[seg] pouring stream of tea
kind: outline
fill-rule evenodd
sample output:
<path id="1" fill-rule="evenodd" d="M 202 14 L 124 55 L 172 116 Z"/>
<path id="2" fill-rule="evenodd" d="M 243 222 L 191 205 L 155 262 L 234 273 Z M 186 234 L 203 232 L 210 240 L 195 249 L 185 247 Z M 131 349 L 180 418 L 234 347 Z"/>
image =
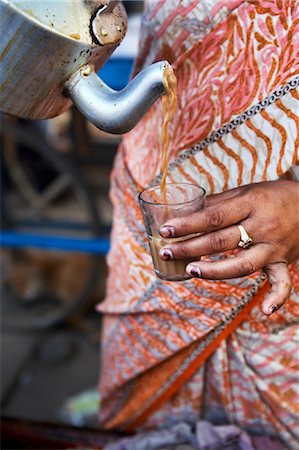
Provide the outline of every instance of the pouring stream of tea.
<path id="1" fill-rule="evenodd" d="M 162 176 L 160 183 L 160 187 L 163 198 L 163 201 L 166 205 L 167 201 L 167 195 L 166 182 L 168 166 L 168 157 L 167 152 L 169 141 L 169 134 L 168 130 L 169 122 L 173 119 L 176 107 L 177 99 L 176 91 L 177 81 L 176 77 L 173 70 L 171 66 L 168 66 L 165 71 L 163 80 L 166 94 L 162 96 L 162 113 L 163 117 L 161 138 L 162 152 L 162 162 L 161 166 Z"/>

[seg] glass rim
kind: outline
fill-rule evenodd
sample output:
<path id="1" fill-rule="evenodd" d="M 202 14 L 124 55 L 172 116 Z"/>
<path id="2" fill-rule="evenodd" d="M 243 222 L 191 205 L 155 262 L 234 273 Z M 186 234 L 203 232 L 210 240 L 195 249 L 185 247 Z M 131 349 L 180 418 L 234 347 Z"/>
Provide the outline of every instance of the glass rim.
<path id="1" fill-rule="evenodd" d="M 194 183 L 178 182 L 174 182 L 176 183 L 166 183 L 166 186 L 192 186 L 197 188 L 200 189 L 200 193 L 195 197 L 191 200 L 184 201 L 172 203 L 158 202 L 149 201 L 142 198 L 142 194 L 143 194 L 147 191 L 157 188 L 161 188 L 159 184 L 154 185 L 148 187 L 144 189 L 138 194 L 138 198 L 140 203 L 145 203 L 150 205 L 163 206 L 170 206 L 187 204 L 192 203 L 196 200 L 204 197 L 206 193 L 206 190 L 201 186 Z"/>

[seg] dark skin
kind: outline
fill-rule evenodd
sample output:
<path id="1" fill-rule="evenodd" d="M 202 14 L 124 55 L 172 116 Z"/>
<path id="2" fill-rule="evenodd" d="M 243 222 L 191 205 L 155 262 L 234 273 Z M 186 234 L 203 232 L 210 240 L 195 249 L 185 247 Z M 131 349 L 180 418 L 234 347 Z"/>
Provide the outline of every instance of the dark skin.
<path id="1" fill-rule="evenodd" d="M 160 229 L 161 236 L 168 238 L 184 236 L 194 233 L 201 233 L 201 235 L 181 243 L 177 242 L 163 247 L 160 252 L 161 259 L 166 260 L 194 257 L 194 261 L 186 266 L 186 272 L 193 277 L 215 280 L 234 278 L 248 275 L 257 271 L 262 270 L 266 273 L 271 287 L 263 302 L 262 308 L 265 315 L 270 315 L 284 304 L 292 289 L 292 285 L 287 265 L 299 257 L 299 181 L 280 180 L 271 182 L 264 182 L 247 185 L 218 194 L 207 196 L 206 208 L 189 216 L 169 220 Z M 214 254 L 237 248 L 240 238 L 239 223 L 243 226 L 253 241 L 252 245 L 247 249 L 240 250 L 236 257 L 212 262 L 198 260 L 201 256 Z"/>

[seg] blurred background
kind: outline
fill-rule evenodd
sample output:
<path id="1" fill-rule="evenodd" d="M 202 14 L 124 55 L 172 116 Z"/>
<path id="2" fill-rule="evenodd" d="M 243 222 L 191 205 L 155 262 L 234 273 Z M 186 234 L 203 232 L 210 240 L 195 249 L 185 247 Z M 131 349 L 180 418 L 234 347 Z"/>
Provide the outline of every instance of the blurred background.
<path id="1" fill-rule="evenodd" d="M 109 246 L 112 210 L 108 195 L 111 169 L 120 137 L 101 132 L 88 122 L 75 108 L 56 118 L 43 121 L 29 121 L 1 115 L 1 368 L 1 416 L 75 425 L 81 427 L 96 427 L 99 402 L 96 389 L 100 369 L 99 364 L 101 317 L 93 308 L 104 298 L 107 272 L 105 259 Z M 140 21 L 143 5 L 141 0 L 124 2 L 128 15 L 128 34 L 99 74 L 109 86 L 118 90 L 127 84 L 137 50 Z"/>

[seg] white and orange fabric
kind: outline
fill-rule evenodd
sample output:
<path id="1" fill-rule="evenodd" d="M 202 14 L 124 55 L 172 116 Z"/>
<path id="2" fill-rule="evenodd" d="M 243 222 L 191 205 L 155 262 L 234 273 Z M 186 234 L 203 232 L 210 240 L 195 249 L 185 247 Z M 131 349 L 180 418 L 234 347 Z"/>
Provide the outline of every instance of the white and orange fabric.
<path id="1" fill-rule="evenodd" d="M 182 283 L 167 282 L 157 279 L 154 273 L 137 196 L 141 189 L 159 182 L 161 175 L 161 103 L 157 102 L 133 131 L 126 135 L 118 152 L 113 170 L 111 196 L 114 206 L 112 245 L 108 258 L 110 270 L 106 300 L 97 307 L 104 315 L 103 323 L 100 390 L 102 401 L 100 419 L 103 427 L 129 430 L 170 424 L 179 419 L 194 420 L 200 418 L 234 423 L 250 431 L 280 436 L 290 448 L 298 448 L 299 431 L 298 390 L 298 358 L 299 280 L 298 266 L 295 261 L 290 267 L 294 288 L 290 298 L 283 308 L 268 318 L 263 315 L 260 308 L 261 300 L 268 287 L 261 273 L 231 280 L 213 281 L 194 279 Z M 295 0 L 194 0 L 190 1 L 162 0 L 146 2 L 139 55 L 136 62 L 135 71 L 157 60 L 166 59 L 173 65 L 178 81 L 178 108 L 170 126 L 169 165 L 168 181 L 192 182 L 203 186 L 209 195 L 245 184 L 293 176 L 298 159 L 299 141 L 299 2 Z M 231 258 L 234 251 L 214 258 Z"/>

